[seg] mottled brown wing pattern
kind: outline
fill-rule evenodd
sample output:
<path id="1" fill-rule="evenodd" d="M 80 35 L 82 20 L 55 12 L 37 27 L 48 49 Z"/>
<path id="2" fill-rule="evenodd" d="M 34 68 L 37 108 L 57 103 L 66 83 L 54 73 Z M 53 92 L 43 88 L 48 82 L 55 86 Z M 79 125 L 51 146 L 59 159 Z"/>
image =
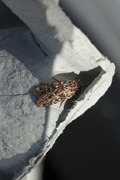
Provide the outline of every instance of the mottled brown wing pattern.
<path id="1" fill-rule="evenodd" d="M 75 95 L 76 93 L 77 92 L 81 90 L 81 87 L 79 81 L 74 80 L 71 80 L 67 81 L 60 81 L 56 83 L 50 84 L 46 84 L 39 86 L 38 86 L 34 89 L 34 93 L 38 98 L 36 106 L 39 107 L 43 107 L 58 103 L 59 102 L 61 102 L 61 105 L 65 100 L 69 99 Z"/>

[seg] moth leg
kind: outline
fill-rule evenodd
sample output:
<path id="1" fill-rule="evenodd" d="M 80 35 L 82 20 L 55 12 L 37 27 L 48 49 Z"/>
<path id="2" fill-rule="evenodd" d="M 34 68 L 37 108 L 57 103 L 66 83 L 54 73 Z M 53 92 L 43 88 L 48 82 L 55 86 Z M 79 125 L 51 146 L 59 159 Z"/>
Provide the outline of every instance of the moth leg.
<path id="1" fill-rule="evenodd" d="M 37 102 L 36 106 L 39 107 L 40 107 L 41 103 L 40 99 L 38 99 Z"/>
<path id="2" fill-rule="evenodd" d="M 61 107 L 61 106 L 64 101 L 61 102 L 59 107 Z"/>

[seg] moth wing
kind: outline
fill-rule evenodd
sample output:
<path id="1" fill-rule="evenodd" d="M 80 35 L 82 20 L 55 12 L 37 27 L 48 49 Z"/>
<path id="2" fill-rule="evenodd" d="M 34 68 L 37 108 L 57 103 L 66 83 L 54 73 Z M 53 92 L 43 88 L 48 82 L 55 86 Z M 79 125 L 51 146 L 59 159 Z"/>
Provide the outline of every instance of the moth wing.
<path id="1" fill-rule="evenodd" d="M 42 95 L 46 93 L 47 85 L 43 85 L 39 86 L 38 85 L 35 89 L 34 87 L 34 93 L 38 98 L 42 96 Z"/>

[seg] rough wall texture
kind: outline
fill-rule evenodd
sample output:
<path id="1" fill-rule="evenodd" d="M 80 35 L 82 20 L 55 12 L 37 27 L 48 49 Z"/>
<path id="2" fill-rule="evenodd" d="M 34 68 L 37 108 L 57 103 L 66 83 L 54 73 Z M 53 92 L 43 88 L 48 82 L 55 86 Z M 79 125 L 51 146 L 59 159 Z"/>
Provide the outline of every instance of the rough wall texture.
<path id="1" fill-rule="evenodd" d="M 25 1 L 3 0 L 7 5 L 22 18 L 31 29 L 35 35 L 35 37 L 27 27 L 0 30 L 0 137 L 0 171 L 1 177 L 6 177 L 7 175 L 12 179 L 17 177 L 19 179 L 28 172 L 36 163 L 38 159 L 41 160 L 49 149 L 51 148 L 57 138 L 62 132 L 66 126 L 68 124 L 83 113 L 89 108 L 96 103 L 99 98 L 106 92 L 112 81 L 112 77 L 114 73 L 114 64 L 110 63 L 107 58 L 104 58 L 101 54 L 91 43 L 82 32 L 78 30 L 62 12 L 61 23 L 66 20 L 68 25 L 63 24 L 63 26 L 59 27 L 59 23 L 52 21 L 52 14 L 43 24 L 42 18 L 40 13 L 47 14 L 49 9 L 51 9 L 52 5 L 57 7 L 57 4 L 48 3 L 48 1 Z M 54 82 L 53 76 L 57 77 L 59 80 L 76 79 L 81 78 L 81 82 L 83 89 L 77 98 L 78 99 L 73 99 L 65 103 L 59 108 L 59 104 L 44 108 L 36 108 L 35 104 L 36 102 L 36 98 L 33 93 L 33 88 L 41 82 L 46 83 Z M 25 7 L 33 7 L 28 11 L 23 12 Z M 48 8 L 43 8 L 41 13 L 38 9 L 47 6 Z M 39 24 L 34 22 L 40 18 Z M 66 27 L 68 31 L 68 36 L 66 36 Z M 46 48 L 41 48 L 41 44 L 45 46 Z M 64 36 L 68 38 L 60 39 Z M 55 33 L 57 37 L 52 35 Z M 57 38 L 57 44 L 55 45 L 56 40 Z M 61 12 L 58 6 L 59 12 Z M 46 23 L 46 26 L 42 25 Z M 56 16 L 57 11 L 55 13 Z"/>

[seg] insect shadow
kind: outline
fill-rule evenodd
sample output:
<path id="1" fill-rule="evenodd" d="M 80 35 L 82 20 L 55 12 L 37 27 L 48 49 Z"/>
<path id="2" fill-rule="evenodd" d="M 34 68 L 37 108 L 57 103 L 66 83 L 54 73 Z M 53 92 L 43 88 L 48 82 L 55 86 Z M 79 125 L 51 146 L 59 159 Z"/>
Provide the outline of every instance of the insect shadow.
<path id="1" fill-rule="evenodd" d="M 33 92 L 34 92 L 34 88 L 37 86 L 35 85 L 33 86 L 29 89 L 28 94 L 29 94 L 32 101 L 36 106 L 36 103 L 38 98 L 37 97 Z"/>

